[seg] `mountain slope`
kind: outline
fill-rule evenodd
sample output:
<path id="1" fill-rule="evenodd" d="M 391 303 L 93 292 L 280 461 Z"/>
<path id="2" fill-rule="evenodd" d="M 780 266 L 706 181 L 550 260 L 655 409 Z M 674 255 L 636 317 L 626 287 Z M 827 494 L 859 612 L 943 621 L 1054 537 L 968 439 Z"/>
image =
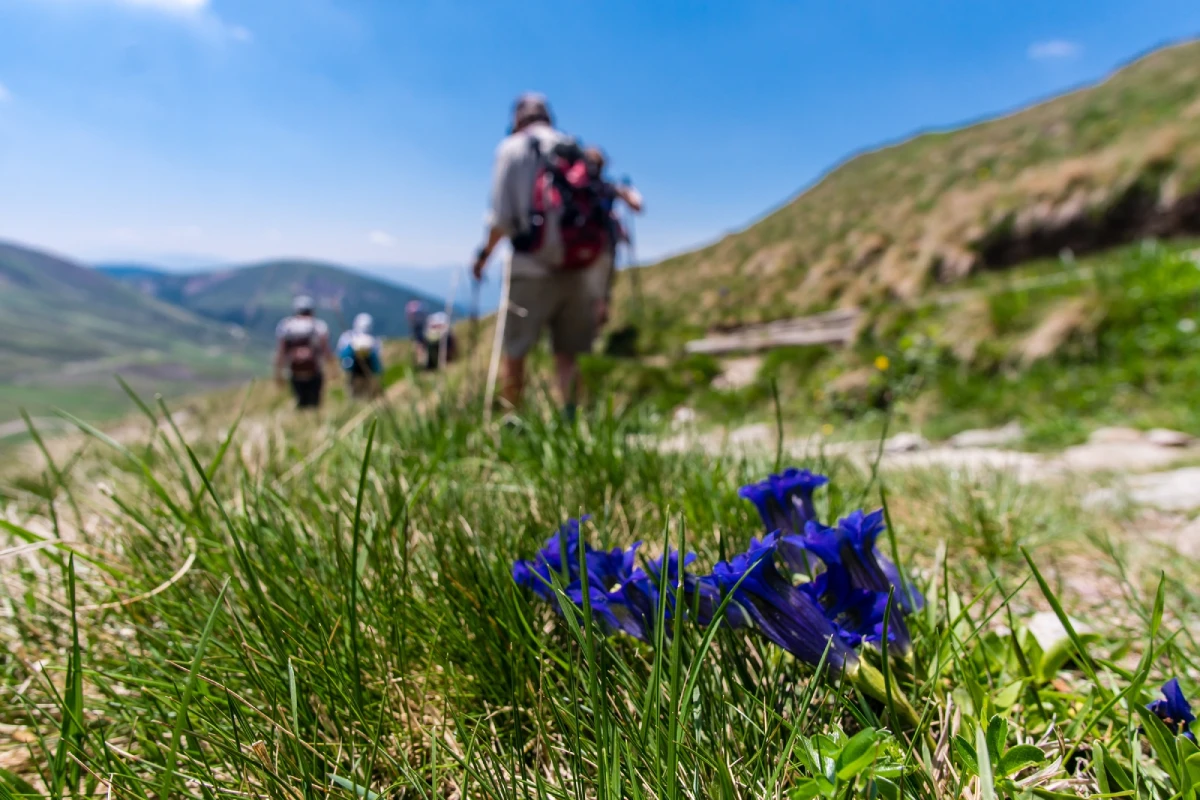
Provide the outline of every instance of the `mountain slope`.
<path id="1" fill-rule="evenodd" d="M 765 321 L 841 305 L 873 307 L 918 296 L 933 283 L 954 281 L 974 272 L 1057 254 L 1066 247 L 1080 253 L 1142 238 L 1200 231 L 1200 41 L 1162 49 L 1120 70 L 1104 82 L 994 120 L 953 131 L 930 133 L 847 160 L 810 188 L 748 228 L 707 247 L 669 259 L 638 273 L 649 317 L 675 330 L 676 339 L 716 326 Z M 622 281 L 620 291 L 628 300 L 630 281 Z M 629 302 L 620 310 L 628 319 Z"/>
<path id="2" fill-rule="evenodd" d="M 17 405 L 66 404 L 86 413 L 91 405 L 108 407 L 112 390 L 120 391 L 110 376 L 118 372 L 146 391 L 163 391 L 226 383 L 253 375 L 265 349 L 232 334 L 228 327 L 201 318 L 184 309 L 156 300 L 88 268 L 39 251 L 12 244 L 0 243 L 0 370 L 0 421 L 14 416 Z M 110 394 L 91 394 L 97 385 L 106 385 Z"/>
<path id="3" fill-rule="evenodd" d="M 235 268 L 183 274 L 159 271 L 139 265 L 99 265 L 97 269 L 154 297 L 177 305 L 207 318 L 241 326 L 253 333 L 269 334 L 281 318 L 290 312 L 293 297 L 301 293 L 313 296 L 318 302 L 321 316 L 335 329 L 343 328 L 356 313 L 369 312 L 376 320 L 376 332 L 385 336 L 404 336 L 410 333 L 404 309 L 409 300 L 420 299 L 433 309 L 445 303 L 434 296 L 333 265 L 310 261 L 286 260 Z"/>

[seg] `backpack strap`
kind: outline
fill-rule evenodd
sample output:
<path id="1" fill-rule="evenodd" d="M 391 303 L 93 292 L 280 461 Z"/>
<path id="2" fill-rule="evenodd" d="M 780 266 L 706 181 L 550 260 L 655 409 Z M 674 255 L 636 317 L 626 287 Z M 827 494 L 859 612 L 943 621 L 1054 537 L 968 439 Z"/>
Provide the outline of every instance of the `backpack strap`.
<path id="1" fill-rule="evenodd" d="M 532 252 L 536 247 L 541 235 L 540 229 L 536 229 L 533 223 L 531 206 L 529 215 L 523 221 L 524 228 L 510 239 L 513 250 L 517 252 Z M 526 137 L 529 141 L 530 151 L 533 155 L 536 163 L 534 192 L 538 191 L 537 184 L 541 179 L 544 162 L 540 141 L 530 132 L 526 132 Z"/>

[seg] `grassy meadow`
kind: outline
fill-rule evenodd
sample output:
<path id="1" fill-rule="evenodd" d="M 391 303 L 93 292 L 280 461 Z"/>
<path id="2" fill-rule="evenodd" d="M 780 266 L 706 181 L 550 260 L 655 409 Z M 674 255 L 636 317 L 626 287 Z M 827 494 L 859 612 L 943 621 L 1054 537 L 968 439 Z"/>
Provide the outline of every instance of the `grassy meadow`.
<path id="1" fill-rule="evenodd" d="M 1193 694 L 1200 674 L 1195 564 L 1153 544 L 1127 512 L 1084 510 L 1072 485 L 1024 485 L 1003 476 L 867 470 L 817 453 L 795 462 L 832 478 L 816 495 L 817 516 L 829 524 L 853 509 L 886 506 L 890 530 L 878 544 L 927 600 L 905 620 L 913 645 L 905 658 L 863 643 L 860 662 L 883 680 L 881 693 L 795 658 L 754 631 L 717 620 L 703 627 L 687 609 L 645 641 L 611 631 L 558 594 L 560 610 L 513 583 L 513 561 L 531 558 L 566 518 L 591 514 L 581 533 L 595 548 L 625 548 L 640 540 L 644 559 L 674 548 L 697 554 L 697 575 L 735 556 L 766 531 L 738 489 L 780 467 L 774 453 L 734 458 L 662 452 L 653 444 L 660 431 L 646 406 L 597 408 L 573 427 L 533 412 L 518 427 L 483 429 L 474 393 L 454 384 L 429 384 L 423 403 L 394 402 L 363 423 L 335 434 L 355 409 L 335 407 L 323 421 L 264 415 L 259 397 L 235 426 L 229 402 L 174 422 L 162 407 L 150 409 L 141 434 L 116 442 L 95 431 L 80 454 L 47 444 L 45 468 L 5 482 L 0 546 L 0 796 L 101 797 L 441 798 L 1194 797 L 1200 750 L 1143 710 L 1173 675 Z M 1043 648 L 1028 628 L 1036 613 L 1067 616 L 1070 633 Z"/>
<path id="2" fill-rule="evenodd" d="M 1024 425 L 1027 447 L 1052 448 L 1080 442 L 1095 426 L 1126 425 L 1200 431 L 1200 419 L 1191 387 L 1200 385 L 1200 253 L 1194 240 L 1138 243 L 1080 259 L 1050 259 L 999 272 L 987 272 L 929 293 L 914 303 L 896 301 L 867 316 L 857 341 L 848 348 L 816 347 L 782 348 L 763 354 L 752 381 L 744 386 L 723 389 L 716 381 L 726 364 L 708 355 L 683 355 L 681 347 L 638 361 L 595 355 L 584 363 L 585 375 L 595 394 L 614 393 L 646 404 L 666 414 L 679 404 L 691 405 L 705 420 L 733 426 L 751 420 L 773 421 L 776 394 L 784 410 L 785 422 L 799 433 L 825 428 L 847 436 L 869 436 L 881 431 L 885 420 L 937 440 L 967 428 L 998 426 L 1014 420 Z M 671 326 L 646 318 L 639 338 L 648 343 L 673 335 Z"/>

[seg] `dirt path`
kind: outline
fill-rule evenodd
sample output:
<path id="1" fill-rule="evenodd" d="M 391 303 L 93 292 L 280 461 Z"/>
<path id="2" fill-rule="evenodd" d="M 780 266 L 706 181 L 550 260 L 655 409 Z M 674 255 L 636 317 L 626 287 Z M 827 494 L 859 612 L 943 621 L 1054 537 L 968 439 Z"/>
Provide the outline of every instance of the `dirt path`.
<path id="1" fill-rule="evenodd" d="M 1023 483 L 1061 481 L 1073 477 L 1088 477 L 1091 485 L 1082 499 L 1085 504 L 1119 506 L 1125 503 L 1174 512 L 1200 511 L 1200 466 L 1183 466 L 1200 462 L 1200 442 L 1173 431 L 1140 432 L 1132 429 L 1112 428 L 1097 430 L 1087 442 L 1049 455 L 1013 449 L 1013 439 L 1019 436 L 1019 428 L 1008 427 L 959 435 L 949 443 L 933 445 L 917 434 L 901 433 L 883 442 L 873 441 L 831 442 L 819 436 L 785 439 L 782 449 L 786 457 L 801 462 L 824 455 L 844 457 L 863 468 L 870 468 L 878 456 L 880 470 L 940 469 L 964 474 L 1005 473 Z M 659 444 L 666 451 L 702 450 L 706 452 L 742 454 L 773 453 L 776 447 L 776 430 L 764 423 L 728 431 L 702 432 L 684 429 Z"/>

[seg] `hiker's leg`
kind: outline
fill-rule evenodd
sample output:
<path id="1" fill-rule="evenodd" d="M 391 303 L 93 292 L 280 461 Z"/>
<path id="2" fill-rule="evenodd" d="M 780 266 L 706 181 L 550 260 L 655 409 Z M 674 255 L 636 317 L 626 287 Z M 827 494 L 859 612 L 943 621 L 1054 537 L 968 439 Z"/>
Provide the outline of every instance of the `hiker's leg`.
<path id="1" fill-rule="evenodd" d="M 510 279 L 509 292 L 509 303 L 504 326 L 502 347 L 503 384 L 500 397 L 513 408 L 520 407 L 525 383 L 525 364 L 528 354 L 536 345 L 542 328 L 547 322 L 553 299 L 549 292 L 552 286 L 547 278 L 515 277 Z"/>
<path id="2" fill-rule="evenodd" d="M 559 306 L 551 322 L 551 330 L 556 372 L 556 380 L 564 410 L 568 417 L 572 417 L 580 396 L 580 375 L 578 367 L 578 356 L 591 351 L 596 328 L 595 306 L 595 292 L 589 280 L 591 273 L 587 270 L 574 273 L 565 273 L 557 276 Z"/>
<path id="3" fill-rule="evenodd" d="M 556 376 L 556 383 L 564 409 L 572 414 L 580 392 L 578 362 L 577 356 L 573 353 L 556 353 L 554 357 Z"/>
<path id="4" fill-rule="evenodd" d="M 506 356 L 503 360 L 503 371 L 504 381 L 501 396 L 509 408 L 515 409 L 520 406 L 523 394 L 525 375 L 525 356 L 515 358 Z"/>

